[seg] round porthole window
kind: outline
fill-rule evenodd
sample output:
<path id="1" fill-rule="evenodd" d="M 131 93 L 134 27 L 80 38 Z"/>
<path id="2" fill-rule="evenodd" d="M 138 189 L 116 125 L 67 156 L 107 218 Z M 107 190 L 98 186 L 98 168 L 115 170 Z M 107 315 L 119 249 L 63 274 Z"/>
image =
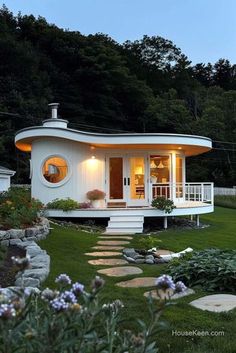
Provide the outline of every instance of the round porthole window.
<path id="1" fill-rule="evenodd" d="M 57 156 L 53 157 L 51 157 L 46 160 L 43 164 L 42 171 L 43 176 L 46 181 L 53 184 L 57 184 L 61 182 L 67 177 L 68 173 L 68 166 L 67 162 L 64 158 Z"/>

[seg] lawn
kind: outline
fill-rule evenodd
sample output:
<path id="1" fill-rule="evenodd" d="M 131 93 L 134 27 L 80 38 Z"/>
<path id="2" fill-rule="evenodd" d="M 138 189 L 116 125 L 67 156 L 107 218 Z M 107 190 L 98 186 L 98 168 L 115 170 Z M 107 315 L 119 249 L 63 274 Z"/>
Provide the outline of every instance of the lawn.
<path id="1" fill-rule="evenodd" d="M 224 353 L 236 352 L 236 340 L 235 336 L 236 318 L 236 310 L 229 313 L 219 314 L 201 311 L 188 305 L 190 301 L 206 294 L 198 291 L 194 295 L 178 300 L 177 304 L 167 308 L 162 318 L 169 324 L 156 338 L 160 347 L 160 352 L 175 353 L 186 353 L 190 352 L 201 353 Z M 54 286 L 54 278 L 60 273 L 68 273 L 74 281 L 78 280 L 88 286 L 97 269 L 105 267 L 92 266 L 87 263 L 89 257 L 83 254 L 91 251 L 92 246 L 96 245 L 98 235 L 78 231 L 53 225 L 53 229 L 50 236 L 39 244 L 51 255 L 51 273 L 44 286 Z M 162 248 L 178 251 L 190 246 L 195 249 L 201 249 L 215 247 L 225 249 L 229 248 L 236 249 L 236 210 L 227 208 L 217 207 L 214 214 L 202 216 L 201 220 L 210 226 L 204 229 L 190 230 L 183 231 L 171 230 L 160 232 L 158 236 L 162 241 Z M 122 279 L 106 277 L 106 285 L 103 295 L 103 301 L 110 301 L 117 298 L 122 299 L 125 305 L 125 315 L 127 320 L 123 325 L 127 328 L 137 328 L 136 318 L 148 320 L 148 313 L 146 300 L 143 295 L 147 288 L 133 289 L 115 287 L 115 283 Z M 197 330 L 202 331 L 224 331 L 224 337 L 180 337 L 172 336 L 172 330 L 183 331 Z M 165 265 L 138 265 L 143 271 L 142 276 L 157 276 L 166 272 Z M 133 238 L 129 247 L 139 247 L 138 235 Z M 129 279 L 134 278 L 130 275 Z"/>

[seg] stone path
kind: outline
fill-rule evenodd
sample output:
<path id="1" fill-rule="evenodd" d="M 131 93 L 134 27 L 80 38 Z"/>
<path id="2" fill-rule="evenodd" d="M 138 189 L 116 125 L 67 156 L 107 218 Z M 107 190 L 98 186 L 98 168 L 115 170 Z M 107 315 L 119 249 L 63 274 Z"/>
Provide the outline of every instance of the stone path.
<path id="1" fill-rule="evenodd" d="M 110 266 L 125 265 L 129 263 L 126 260 L 114 258 L 114 259 L 105 258 L 103 259 L 89 260 L 88 263 L 92 265 L 98 266 L 101 265 Z"/>
<path id="2" fill-rule="evenodd" d="M 86 253 L 84 254 L 88 256 L 99 257 L 104 257 L 115 256 L 119 256 L 123 254 L 121 252 L 107 251 L 102 251 L 98 252 L 100 251 L 96 252 Z"/>
<path id="3" fill-rule="evenodd" d="M 189 288 L 186 291 L 179 293 L 174 294 L 170 299 L 173 300 L 181 298 L 195 293 L 195 291 Z M 147 297 L 150 295 L 151 295 L 153 299 L 157 299 L 158 300 L 160 299 L 158 295 L 157 294 L 156 290 L 151 290 L 153 291 L 148 291 L 144 293 L 144 296 Z"/>
<path id="4" fill-rule="evenodd" d="M 120 267 L 115 267 L 104 269 L 102 269 L 97 271 L 98 273 L 113 277 L 123 277 L 123 276 L 139 274 L 143 273 L 143 272 L 140 268 L 131 266 L 124 266 Z"/>
<path id="5" fill-rule="evenodd" d="M 112 245 L 114 246 L 125 245 L 129 244 L 129 241 L 120 240 L 122 241 L 117 240 L 105 241 L 101 240 L 103 241 L 98 241 L 97 244 L 100 245 L 109 245 L 113 246 Z"/>
<path id="6" fill-rule="evenodd" d="M 155 284 L 156 277 L 139 277 L 129 280 L 120 282 L 116 284 L 116 285 L 120 287 L 131 288 L 147 287 L 151 287 L 156 285 Z"/>
<path id="7" fill-rule="evenodd" d="M 189 304 L 199 309 L 204 310 L 215 312 L 226 312 L 236 308 L 236 295 L 226 294 L 213 294 L 215 295 L 210 295 L 194 300 Z"/>
<path id="8" fill-rule="evenodd" d="M 92 249 L 101 250 L 106 250 L 104 251 L 109 250 L 122 250 L 125 248 L 122 246 L 96 246 L 92 247 Z"/>

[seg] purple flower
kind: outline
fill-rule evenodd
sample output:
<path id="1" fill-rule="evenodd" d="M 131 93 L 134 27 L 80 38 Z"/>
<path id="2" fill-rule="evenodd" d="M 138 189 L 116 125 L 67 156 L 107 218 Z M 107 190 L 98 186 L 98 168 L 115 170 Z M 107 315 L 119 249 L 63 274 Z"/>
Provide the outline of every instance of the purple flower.
<path id="1" fill-rule="evenodd" d="M 69 308 L 69 304 L 65 302 L 65 300 L 63 298 L 59 297 L 54 299 L 50 302 L 51 306 L 54 310 L 58 312 L 66 310 Z"/>
<path id="2" fill-rule="evenodd" d="M 72 289 L 73 293 L 77 296 L 84 292 L 84 285 L 78 282 L 77 282 L 72 285 Z"/>
<path id="3" fill-rule="evenodd" d="M 0 307 L 0 318 L 6 319 L 10 319 L 16 316 L 16 311 L 13 305 L 11 304 L 1 304 Z"/>
<path id="4" fill-rule="evenodd" d="M 71 291 L 67 291 L 63 292 L 60 296 L 60 298 L 64 300 L 66 303 L 70 303 L 75 304 L 77 301 L 75 294 Z"/>
<path id="5" fill-rule="evenodd" d="M 91 283 L 92 288 L 94 291 L 98 290 L 104 286 L 105 282 L 100 276 L 95 276 L 95 279 L 92 280 L 92 285 Z"/>
<path id="6" fill-rule="evenodd" d="M 56 278 L 55 282 L 62 285 L 67 285 L 71 284 L 72 281 L 71 281 L 70 277 L 66 274 L 61 274 Z"/>
<path id="7" fill-rule="evenodd" d="M 159 277 L 158 277 L 155 282 L 157 289 L 161 289 L 161 290 L 165 291 L 170 289 L 174 291 L 175 289 L 175 285 L 171 276 L 167 275 L 163 275 Z"/>
<path id="8" fill-rule="evenodd" d="M 187 287 L 185 285 L 182 281 L 178 281 L 177 283 L 176 281 L 175 288 L 175 292 L 178 293 L 186 291 Z"/>

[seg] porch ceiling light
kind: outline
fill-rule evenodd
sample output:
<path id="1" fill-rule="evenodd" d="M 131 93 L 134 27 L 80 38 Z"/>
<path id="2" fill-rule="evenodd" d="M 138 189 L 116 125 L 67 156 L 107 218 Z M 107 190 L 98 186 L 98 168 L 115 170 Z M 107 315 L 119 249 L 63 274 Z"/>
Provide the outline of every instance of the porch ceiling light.
<path id="1" fill-rule="evenodd" d="M 157 168 L 157 166 L 154 161 L 155 160 L 152 160 L 150 166 L 150 168 L 155 169 L 153 168 Z"/>
<path id="2" fill-rule="evenodd" d="M 157 167 L 158 169 L 162 169 L 165 168 L 165 167 L 162 162 L 161 160 Z"/>

